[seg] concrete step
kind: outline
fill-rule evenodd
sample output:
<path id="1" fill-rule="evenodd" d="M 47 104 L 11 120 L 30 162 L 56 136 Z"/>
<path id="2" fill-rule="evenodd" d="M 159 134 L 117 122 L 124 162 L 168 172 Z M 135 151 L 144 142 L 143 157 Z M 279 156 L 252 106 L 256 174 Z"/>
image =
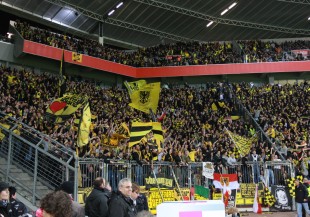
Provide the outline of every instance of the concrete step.
<path id="1" fill-rule="evenodd" d="M 16 187 L 19 198 L 17 199 L 21 199 L 28 202 L 30 205 L 32 204 L 33 196 L 32 190 L 34 185 L 33 180 L 33 176 L 30 174 L 26 172 L 29 172 L 25 170 L 22 165 L 21 165 L 15 164 L 17 165 L 10 165 L 9 172 L 9 180 L 12 180 L 10 184 Z M 37 180 L 36 185 L 36 194 L 40 197 L 44 197 L 45 195 L 53 190 L 46 186 L 41 182 Z M 7 165 L 7 161 L 4 157 L 0 157 L 0 180 L 4 181 L 5 180 Z M 40 203 L 39 199 L 37 199 L 33 207 L 39 207 Z M 16 180 L 20 185 L 16 184 L 12 179 Z"/>
<path id="2" fill-rule="evenodd" d="M 18 168 L 10 168 L 10 172 L 13 173 L 23 173 L 23 170 Z"/>

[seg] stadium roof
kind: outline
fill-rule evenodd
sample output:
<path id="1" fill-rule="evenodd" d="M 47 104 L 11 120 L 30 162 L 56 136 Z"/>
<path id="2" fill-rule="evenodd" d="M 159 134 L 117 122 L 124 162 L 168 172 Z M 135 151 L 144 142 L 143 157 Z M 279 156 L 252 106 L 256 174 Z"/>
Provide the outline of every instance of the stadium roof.
<path id="1" fill-rule="evenodd" d="M 264 39 L 308 37 L 310 33 L 308 16 L 310 16 L 310 0 L 194 0 L 127 0 L 122 1 L 108 0 L 2 0 L 0 4 L 0 9 L 31 20 L 74 34 L 88 37 L 98 35 L 100 23 L 102 23 L 102 31 L 106 41 L 116 45 L 120 44 L 147 47 L 159 44 L 180 41 L 198 41 L 202 42 L 213 41 Z M 234 2 L 238 3 L 226 13 L 221 15 L 223 11 L 231 6 Z M 116 6 L 121 2 L 125 3 L 116 10 Z M 116 11 L 109 17 L 108 13 L 114 9 Z M 213 25 L 205 26 L 213 20 Z"/>

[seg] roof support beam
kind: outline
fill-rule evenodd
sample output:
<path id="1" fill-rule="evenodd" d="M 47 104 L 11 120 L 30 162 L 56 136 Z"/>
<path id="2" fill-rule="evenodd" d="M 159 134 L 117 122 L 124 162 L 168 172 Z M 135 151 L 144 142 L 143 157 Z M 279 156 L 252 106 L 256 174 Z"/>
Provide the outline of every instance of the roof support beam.
<path id="1" fill-rule="evenodd" d="M 310 0 L 279 0 L 277 1 L 283 2 L 292 3 L 303 4 L 310 5 Z"/>
<path id="2" fill-rule="evenodd" d="M 264 24 L 254 23 L 243 21 L 233 20 L 220 18 L 204 14 L 194 11 L 183 8 L 173 5 L 165 3 L 155 0 L 133 0 L 136 2 L 160 8 L 178 13 L 183 14 L 197 18 L 210 21 L 217 22 L 217 23 L 243 27 L 257 29 L 272 31 L 278 32 L 282 32 L 294 34 L 299 34 L 308 35 L 310 34 L 310 30 L 304 29 L 296 29 L 285 27 L 276 26 L 268 25 Z M 309 2 L 309 0 L 299 0 L 300 3 L 302 1 L 305 2 Z"/>
<path id="3" fill-rule="evenodd" d="M 169 33 L 142 26 L 135 24 L 115 19 L 111 18 L 109 18 L 105 19 L 105 17 L 83 8 L 63 0 L 44 0 L 46 1 L 59 6 L 63 7 L 67 6 L 72 8 L 82 14 L 95 20 L 103 22 L 109 24 L 129 29 L 153 35 L 160 37 L 162 37 L 176 41 L 192 41 L 192 39 L 183 37 Z"/>
<path id="4" fill-rule="evenodd" d="M 40 23 L 40 24 L 48 26 L 52 28 L 58 29 L 62 31 L 72 33 L 70 34 L 81 36 L 79 37 L 87 38 L 95 40 L 98 38 L 98 35 L 92 34 L 65 24 L 57 22 L 48 18 L 31 12 L 12 5 L 2 1 L 0 1 L 0 8 L 15 15 L 23 18 L 32 20 L 32 21 Z M 129 49 L 134 49 L 142 46 L 135 44 L 118 40 L 113 38 L 105 37 L 105 38 L 113 43 L 113 42 L 121 44 Z"/>

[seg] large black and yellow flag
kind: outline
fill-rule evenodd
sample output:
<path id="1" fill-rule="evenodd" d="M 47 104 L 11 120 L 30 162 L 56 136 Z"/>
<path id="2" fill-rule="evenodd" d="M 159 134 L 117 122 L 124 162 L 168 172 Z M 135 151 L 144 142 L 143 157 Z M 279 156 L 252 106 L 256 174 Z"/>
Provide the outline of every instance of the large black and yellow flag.
<path id="1" fill-rule="evenodd" d="M 252 144 L 257 138 L 258 137 L 254 136 L 250 138 L 243 137 L 228 130 L 225 132 L 227 132 L 231 139 L 234 143 L 237 148 L 238 152 L 239 152 L 240 156 L 245 156 L 249 154 L 252 146 Z"/>
<path id="2" fill-rule="evenodd" d="M 71 115 L 76 112 L 76 110 L 86 103 L 85 102 L 89 99 L 85 96 L 83 96 L 75 94 L 65 94 L 64 96 L 54 100 L 47 109 L 46 111 L 46 115 L 50 117 L 58 118 L 65 118 Z"/>
<path id="3" fill-rule="evenodd" d="M 157 83 L 152 83 L 146 84 L 137 90 L 132 92 L 131 96 L 131 101 L 132 101 L 129 105 L 134 108 L 148 114 L 150 113 L 150 109 L 155 115 L 158 106 L 160 90 L 160 82 L 155 82 Z"/>
<path id="4" fill-rule="evenodd" d="M 81 116 L 78 130 L 77 145 L 78 147 L 82 147 L 88 144 L 89 142 L 89 137 L 91 121 L 91 113 L 89 103 L 87 103 L 84 107 L 83 109 L 82 116 Z"/>
<path id="5" fill-rule="evenodd" d="M 161 149 L 160 143 L 164 140 L 162 127 L 160 122 L 145 122 L 147 123 L 139 122 L 133 122 L 131 127 L 130 134 L 129 147 L 131 147 L 136 144 L 140 142 L 146 135 L 152 131 L 153 133 L 153 135 L 159 150 Z"/>
<path id="6" fill-rule="evenodd" d="M 64 59 L 64 50 L 62 50 L 62 56 L 60 65 L 59 78 L 59 82 L 58 86 L 59 96 L 61 97 L 65 94 L 66 90 L 66 80 L 65 71 L 64 62 L 65 64 Z"/>
<path id="7" fill-rule="evenodd" d="M 152 124 L 154 123 L 150 122 L 145 123 L 141 122 L 133 122 L 130 130 L 130 134 L 129 147 L 135 146 L 134 145 L 139 143 L 147 134 L 151 132 L 153 126 Z"/>

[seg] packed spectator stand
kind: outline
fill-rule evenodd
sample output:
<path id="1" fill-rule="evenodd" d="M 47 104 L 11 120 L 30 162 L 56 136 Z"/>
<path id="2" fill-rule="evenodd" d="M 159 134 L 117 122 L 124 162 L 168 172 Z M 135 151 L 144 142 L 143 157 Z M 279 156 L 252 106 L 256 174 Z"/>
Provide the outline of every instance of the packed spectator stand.
<path id="1" fill-rule="evenodd" d="M 197 65 L 216 64 L 239 63 L 262 62 L 295 61 L 307 60 L 308 56 L 296 55 L 291 53 L 292 50 L 309 49 L 310 45 L 309 41 L 305 40 L 279 42 L 255 40 L 249 41 L 243 41 L 211 42 L 207 43 L 191 42 L 180 42 L 173 44 L 161 44 L 157 46 L 146 48 L 140 48 L 135 51 L 129 51 L 112 48 L 106 45 L 102 45 L 97 41 L 85 39 L 80 39 L 72 36 L 55 33 L 45 29 L 31 26 L 26 22 L 22 22 L 16 19 L 15 27 L 24 39 L 72 51 L 91 56 L 97 57 L 114 62 L 137 67 L 181 66 L 184 65 Z"/>
<path id="2" fill-rule="evenodd" d="M 243 163 L 250 159 L 239 157 L 234 143 L 226 132 L 227 130 L 250 139 L 258 130 L 253 125 L 242 118 L 235 97 L 249 110 L 255 119 L 269 136 L 275 144 L 271 144 L 259 138 L 251 147 L 262 157 L 262 161 L 272 161 L 279 154 L 284 155 L 286 159 L 294 161 L 296 165 L 296 174 L 303 174 L 308 176 L 308 159 L 302 148 L 309 145 L 309 84 L 305 82 L 294 85 L 271 85 L 254 86 L 248 83 L 230 84 L 224 82 L 202 84 L 199 88 L 188 85 L 170 84 L 162 88 L 157 112 L 155 116 L 159 118 L 163 113 L 162 126 L 166 133 L 162 151 L 158 152 L 152 148 L 152 135 L 141 146 L 141 150 L 134 148 L 128 148 L 127 140 L 113 141 L 110 137 L 121 128 L 121 124 L 126 123 L 129 127 L 132 121 L 150 122 L 149 116 L 128 106 L 130 100 L 126 89 L 113 87 L 104 89 L 94 82 L 86 81 L 79 81 L 73 77 L 66 80 L 67 92 L 88 94 L 92 113 L 95 117 L 91 126 L 90 143 L 87 149 L 82 150 L 79 154 L 81 158 L 95 158 L 116 160 L 134 160 L 132 153 L 140 150 L 143 164 L 148 164 L 155 159 L 162 162 L 169 162 L 181 166 L 193 162 L 209 161 L 214 162 L 218 171 L 223 172 L 237 172 L 230 169 L 231 158 L 235 158 L 234 162 Z M 139 67 L 150 66 L 216 64 L 296 60 L 304 60 L 299 56 L 293 58 L 285 53 L 293 49 L 309 49 L 309 41 L 284 42 L 280 44 L 260 41 L 237 41 L 238 49 L 233 42 L 202 44 L 195 42 L 164 45 L 132 51 L 126 51 L 118 50 L 100 45 L 97 41 L 83 40 L 33 27 L 24 22 L 16 21 L 16 28 L 25 39 L 93 56 L 120 63 Z M 81 111 L 63 124 L 52 124 L 45 116 L 46 109 L 54 99 L 58 98 L 58 77 L 47 73 L 38 74 L 25 70 L 19 70 L 1 66 L 1 92 L 0 107 L 3 112 L 25 123 L 74 151 L 76 145 L 77 131 L 74 125 L 74 120 Z M 232 120 L 232 116 L 241 117 L 236 120 Z M 305 160 L 299 163 L 299 158 Z M 274 148 L 278 148 L 278 154 Z M 279 112 L 281 108 L 284 112 Z"/>
<path id="3" fill-rule="evenodd" d="M 233 91 L 249 109 L 265 131 L 270 136 L 277 146 L 286 146 L 280 149 L 285 158 L 295 161 L 297 168 L 296 173 L 308 174 L 302 164 L 298 164 L 301 150 L 298 145 L 308 146 L 309 136 L 309 84 L 305 82 L 297 85 L 272 86 L 268 85 L 257 87 L 245 83 L 229 85 L 220 82 L 216 83 L 208 83 L 198 88 L 187 85 L 171 85 L 162 89 L 157 114 L 158 118 L 164 112 L 166 115 L 162 122 L 163 127 L 166 131 L 163 147 L 161 154 L 151 149 L 148 143 L 141 145 L 143 163 L 148 163 L 155 155 L 159 161 L 173 162 L 179 165 L 185 165 L 190 162 L 213 161 L 217 165 L 221 165 L 222 172 L 229 171 L 228 159 L 236 150 L 234 143 L 225 132 L 225 128 L 239 135 L 249 138 L 255 133 L 255 128 L 242 119 L 232 120 L 228 117 L 240 115 L 232 95 Z M 77 136 L 77 132 L 74 128 L 73 117 L 62 124 L 52 124 L 44 117 L 46 109 L 53 99 L 58 98 L 57 83 L 57 78 L 47 73 L 40 75 L 24 70 L 20 71 L 2 66 L 1 71 L 1 111 L 18 119 L 70 148 L 74 149 Z M 127 145 L 127 140 L 122 140 L 116 145 L 111 143 L 110 136 L 120 128 L 121 123 L 125 122 L 129 125 L 133 120 L 145 122 L 150 121 L 150 117 L 144 113 L 134 110 L 128 106 L 129 98 L 126 89 L 112 88 L 104 88 L 87 81 L 76 81 L 72 78 L 67 83 L 68 92 L 78 93 L 82 92 L 90 96 L 91 109 L 96 118 L 91 127 L 91 141 L 88 149 L 81 153 L 79 157 L 104 158 L 109 149 L 111 160 L 132 160 L 132 152 L 136 148 L 130 149 Z M 276 156 L 272 146 L 259 139 L 252 147 L 265 161 L 272 160 Z M 278 107 L 276 105 L 280 106 L 287 115 L 277 112 Z M 194 159 L 189 157 L 189 153 L 195 151 Z M 295 102 L 299 107 L 291 106 L 291 102 Z M 244 160 L 236 156 L 238 161 Z M 272 127 L 276 132 L 276 138 Z M 254 113 L 260 111 L 259 115 Z M 284 104 L 281 100 L 286 100 Z"/>

